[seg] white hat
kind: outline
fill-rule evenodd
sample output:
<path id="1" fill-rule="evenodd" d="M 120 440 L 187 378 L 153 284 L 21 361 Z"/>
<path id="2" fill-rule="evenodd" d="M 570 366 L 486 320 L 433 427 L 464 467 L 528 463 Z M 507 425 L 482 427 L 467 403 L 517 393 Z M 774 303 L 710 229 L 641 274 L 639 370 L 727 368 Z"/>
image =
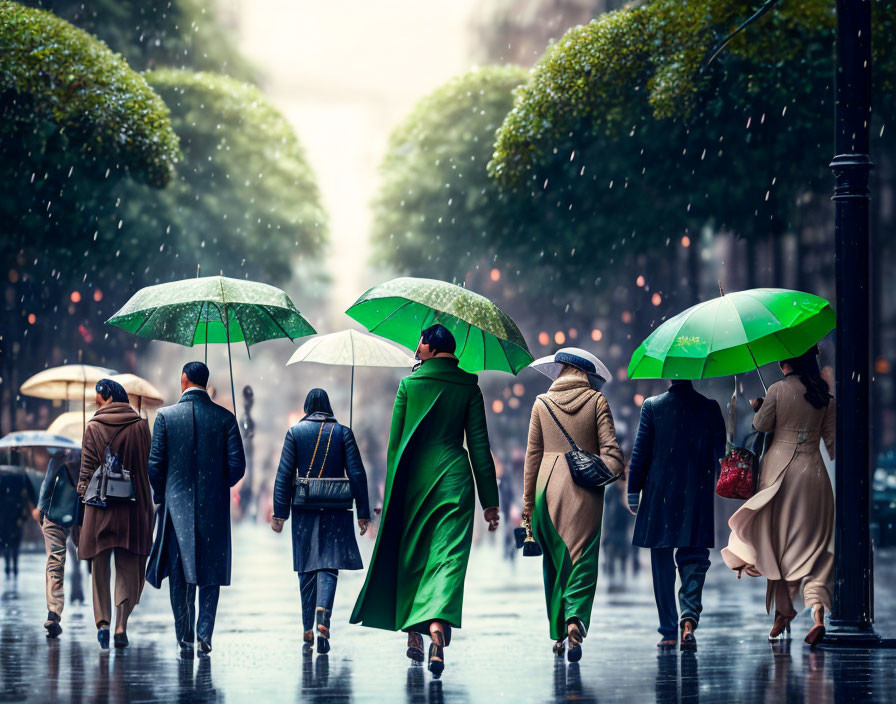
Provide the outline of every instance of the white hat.
<path id="1" fill-rule="evenodd" d="M 611 380 L 612 377 L 607 367 L 593 354 L 583 349 L 574 347 L 566 347 L 558 350 L 555 354 L 546 356 L 532 362 L 529 366 L 552 379 L 556 379 L 560 374 L 564 365 L 568 365 L 581 370 L 600 380 L 598 387 Z"/>

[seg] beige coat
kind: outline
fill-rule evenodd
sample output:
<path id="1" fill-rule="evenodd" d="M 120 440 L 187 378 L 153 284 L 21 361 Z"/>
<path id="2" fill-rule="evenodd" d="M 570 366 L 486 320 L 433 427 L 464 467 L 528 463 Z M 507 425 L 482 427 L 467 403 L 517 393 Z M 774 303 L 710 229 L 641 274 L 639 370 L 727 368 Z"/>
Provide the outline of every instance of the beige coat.
<path id="1" fill-rule="evenodd" d="M 767 609 L 772 609 L 776 589 L 784 587 L 795 597 L 801 585 L 806 606 L 821 604 L 830 609 L 833 562 L 834 495 L 820 450 L 822 439 L 830 458 L 834 457 L 835 427 L 835 404 L 832 400 L 825 408 L 815 409 L 804 397 L 806 390 L 798 376 L 789 376 L 770 387 L 766 399 L 754 418 L 754 426 L 758 431 L 774 431 L 773 441 L 763 461 L 758 493 L 742 505 L 729 521 L 731 532 L 728 547 L 722 550 L 722 557 L 729 568 L 768 578 Z M 786 604 L 778 604 L 786 610 Z"/>
<path id="2" fill-rule="evenodd" d="M 608 403 L 602 394 L 590 388 L 586 374 L 577 370 L 557 379 L 546 394 L 539 396 L 532 409 L 524 474 L 524 512 L 533 516 L 536 493 L 544 492 L 551 521 L 569 551 L 571 559 L 575 562 L 600 529 L 603 509 L 603 491 L 590 491 L 573 483 L 564 454 L 572 448 L 545 408 L 545 398 L 559 420 L 581 449 L 600 455 L 609 470 L 617 474 L 623 471 L 623 454 L 616 438 L 613 419 Z"/>

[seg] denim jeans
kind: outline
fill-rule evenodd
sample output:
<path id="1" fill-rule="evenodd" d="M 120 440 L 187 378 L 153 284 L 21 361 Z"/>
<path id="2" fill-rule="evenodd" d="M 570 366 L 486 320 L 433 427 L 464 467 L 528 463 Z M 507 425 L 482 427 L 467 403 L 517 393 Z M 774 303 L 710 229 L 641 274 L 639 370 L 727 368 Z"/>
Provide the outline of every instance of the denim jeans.
<path id="1" fill-rule="evenodd" d="M 318 607 L 324 609 L 325 622 L 328 626 L 334 602 L 338 574 L 337 570 L 324 569 L 307 572 L 299 574 L 303 629 L 308 632 L 314 629 L 315 612 Z"/>
<path id="2" fill-rule="evenodd" d="M 651 548 L 651 560 L 655 598 L 657 606 L 660 624 L 659 631 L 663 639 L 676 640 L 678 636 L 679 624 L 687 620 L 692 621 L 696 629 L 702 609 L 702 594 L 706 573 L 710 565 L 708 548 L 681 547 Z M 676 563 L 681 583 L 678 593 L 680 617 L 675 602 Z"/>

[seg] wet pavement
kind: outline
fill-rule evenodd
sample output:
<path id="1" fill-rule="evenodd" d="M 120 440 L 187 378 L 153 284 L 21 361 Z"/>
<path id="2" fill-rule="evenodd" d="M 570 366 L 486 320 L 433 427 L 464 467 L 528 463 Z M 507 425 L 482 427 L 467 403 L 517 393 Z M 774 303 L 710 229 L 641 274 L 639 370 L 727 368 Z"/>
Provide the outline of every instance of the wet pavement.
<path id="1" fill-rule="evenodd" d="M 896 702 L 896 650 L 841 652 L 810 649 L 801 641 L 810 619 L 803 614 L 794 623 L 794 640 L 771 647 L 765 637 L 770 624 L 764 612 L 764 583 L 760 580 L 737 580 L 714 554 L 707 584 L 697 653 L 657 655 L 656 617 L 648 568 L 626 582 L 602 576 L 582 663 L 563 665 L 552 655 L 543 610 L 539 559 L 519 558 L 514 565 L 502 559 L 500 546 L 487 540 L 473 552 L 467 586 L 463 629 L 455 632 L 442 679 L 434 682 L 425 668 L 408 665 L 403 636 L 347 625 L 349 612 L 362 582 L 362 573 L 341 573 L 333 620 L 333 651 L 327 656 L 302 656 L 297 579 L 291 569 L 289 535 L 276 535 L 265 527 L 243 526 L 235 528 L 233 586 L 222 590 L 212 656 L 185 662 L 178 662 L 167 592 L 148 587 L 128 626 L 132 647 L 122 651 L 101 651 L 96 642 L 90 605 L 66 605 L 62 636 L 55 642 L 44 638 L 43 556 L 23 554 L 18 582 L 0 581 L 0 702 L 316 702 L 383 701 L 429 702 L 556 701 L 615 702 Z M 896 636 L 894 552 L 877 555 L 877 631 L 886 636 Z M 365 563 L 371 547 L 364 541 Z"/>

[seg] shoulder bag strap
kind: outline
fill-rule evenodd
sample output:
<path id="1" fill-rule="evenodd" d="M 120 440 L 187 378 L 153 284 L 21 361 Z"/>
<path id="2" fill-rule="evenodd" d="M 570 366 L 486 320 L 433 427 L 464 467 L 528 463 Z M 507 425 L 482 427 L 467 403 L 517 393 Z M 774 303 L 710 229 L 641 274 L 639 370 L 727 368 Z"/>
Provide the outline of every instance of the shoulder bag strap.
<path id="1" fill-rule="evenodd" d="M 579 450 L 579 448 L 552 410 L 546 399 L 541 398 L 550 415 L 569 443 L 574 450 Z"/>
<path id="2" fill-rule="evenodd" d="M 306 479 L 309 478 L 311 473 L 318 449 L 323 430 L 323 424 L 321 424 L 310 463 L 305 477 Z M 298 484 L 300 477 L 299 472 L 297 466 L 296 473 L 296 484 Z M 295 443 L 295 439 L 293 438 L 293 439 Z"/>
<path id="3" fill-rule="evenodd" d="M 118 436 L 125 428 L 129 427 L 133 423 L 126 423 L 120 427 L 106 443 L 104 447 L 108 447 L 111 451 L 113 443 Z"/>
<path id="4" fill-rule="evenodd" d="M 327 445 L 326 445 L 324 457 L 318 474 L 318 478 L 321 479 L 325 467 L 329 451 L 333 433 L 335 429 L 335 423 L 330 423 L 330 431 L 328 435 Z"/>

